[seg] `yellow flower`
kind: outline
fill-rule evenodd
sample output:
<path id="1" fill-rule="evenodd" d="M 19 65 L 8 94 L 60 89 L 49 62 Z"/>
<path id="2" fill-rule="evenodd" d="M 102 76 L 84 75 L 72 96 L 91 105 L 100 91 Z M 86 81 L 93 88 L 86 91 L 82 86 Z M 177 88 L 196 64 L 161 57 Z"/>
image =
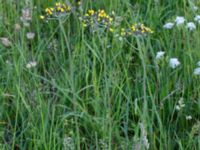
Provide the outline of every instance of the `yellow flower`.
<path id="1" fill-rule="evenodd" d="M 88 14 L 93 15 L 94 15 L 95 11 L 91 9 L 89 11 L 88 9 Z"/>
<path id="2" fill-rule="evenodd" d="M 113 20 L 113 18 L 109 17 L 109 21 L 112 22 Z"/>
<path id="3" fill-rule="evenodd" d="M 52 14 L 53 9 L 51 8 L 46 8 L 45 11 L 48 15 L 52 15 L 53 13 Z"/>
<path id="4" fill-rule="evenodd" d="M 44 20 L 45 17 L 42 15 L 41 14 L 40 19 Z"/>
<path id="5" fill-rule="evenodd" d="M 109 29 L 110 32 L 114 32 L 114 29 L 112 28 Z"/>
<path id="6" fill-rule="evenodd" d="M 104 18 L 106 18 L 107 15 L 104 10 L 99 10 L 99 12 L 98 16 Z"/>
<path id="7" fill-rule="evenodd" d="M 81 5 L 81 1 L 78 1 L 77 4 L 80 5 Z"/>
<path id="8" fill-rule="evenodd" d="M 88 17 L 89 15 L 90 14 L 86 13 L 85 16 Z"/>
<path id="9" fill-rule="evenodd" d="M 125 36 L 126 34 L 125 29 L 123 27 L 121 30 L 121 36 Z"/>
<path id="10" fill-rule="evenodd" d="M 66 11 L 62 8 L 59 10 L 62 12 Z"/>
<path id="11" fill-rule="evenodd" d="M 55 6 L 57 6 L 57 7 L 61 5 L 60 1 L 59 3 L 58 1 L 56 4 L 55 2 Z"/>
<path id="12" fill-rule="evenodd" d="M 83 25 L 82 23 L 83 27 L 87 27 L 87 24 L 83 23 Z"/>

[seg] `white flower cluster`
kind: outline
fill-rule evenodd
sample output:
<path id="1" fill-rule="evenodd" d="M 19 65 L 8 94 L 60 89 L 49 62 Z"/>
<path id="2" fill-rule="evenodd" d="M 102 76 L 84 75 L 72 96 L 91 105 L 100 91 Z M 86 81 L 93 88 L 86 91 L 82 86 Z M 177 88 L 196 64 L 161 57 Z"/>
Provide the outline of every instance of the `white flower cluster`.
<path id="1" fill-rule="evenodd" d="M 193 74 L 196 75 L 200 75 L 200 61 L 198 62 L 197 63 L 197 68 L 195 68 Z"/>
<path id="2" fill-rule="evenodd" d="M 158 51 L 156 55 L 156 60 L 159 60 L 164 56 L 165 52 L 163 51 Z"/>
<path id="3" fill-rule="evenodd" d="M 185 107 L 185 105 L 182 97 L 178 102 L 178 105 L 176 105 L 176 110 L 179 111 L 183 108 Z"/>
<path id="4" fill-rule="evenodd" d="M 192 120 L 192 116 L 191 115 L 187 115 L 189 116 L 186 116 L 186 120 Z"/>
<path id="5" fill-rule="evenodd" d="M 177 68 L 181 63 L 180 62 L 178 59 L 179 58 L 170 58 L 169 61 L 169 66 L 173 69 Z M 165 53 L 164 51 L 158 51 L 156 55 L 156 59 L 155 57 L 156 61 L 158 61 L 164 57 Z"/>
<path id="6" fill-rule="evenodd" d="M 173 69 L 174 69 L 180 65 L 180 63 L 178 59 L 176 58 L 170 58 L 169 62 L 169 66 Z"/>
<path id="7" fill-rule="evenodd" d="M 194 19 L 194 20 L 200 24 L 200 15 L 196 15 Z"/>
<path id="8" fill-rule="evenodd" d="M 33 68 L 37 66 L 37 62 L 35 61 L 31 61 L 27 63 L 26 66 L 27 69 Z"/>
<path id="9" fill-rule="evenodd" d="M 181 65 L 181 63 L 178 58 L 171 58 L 168 60 L 169 66 L 170 67 L 173 69 L 174 69 Z M 159 51 L 156 53 L 155 60 L 158 62 L 162 59 L 164 58 L 165 52 L 163 51 Z M 197 62 L 197 67 L 194 69 L 193 74 L 197 76 L 200 76 L 200 61 Z"/>
<path id="10" fill-rule="evenodd" d="M 183 16 L 177 16 L 174 22 L 169 22 L 164 25 L 163 26 L 164 29 L 172 29 L 176 24 L 176 26 L 180 26 L 185 24 L 186 20 Z M 186 27 L 189 31 L 192 31 L 196 29 L 196 26 L 194 22 L 187 22 Z M 200 25 L 200 15 L 196 15 L 198 16 L 195 16 L 194 21 L 198 22 Z"/>

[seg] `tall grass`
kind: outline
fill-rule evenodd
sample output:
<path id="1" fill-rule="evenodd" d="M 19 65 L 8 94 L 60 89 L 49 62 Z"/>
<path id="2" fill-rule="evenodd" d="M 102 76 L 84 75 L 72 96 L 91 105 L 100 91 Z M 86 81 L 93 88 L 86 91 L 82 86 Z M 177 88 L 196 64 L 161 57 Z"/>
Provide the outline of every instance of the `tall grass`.
<path id="1" fill-rule="evenodd" d="M 191 21 L 199 11 L 195 12 L 191 8 L 192 3 L 200 6 L 199 2 L 187 0 L 166 0 L 134 0 L 105 0 L 97 1 L 93 0 L 83 1 L 83 14 L 88 9 L 104 9 L 108 12 L 114 11 L 119 16 L 123 18 L 122 26 L 140 22 L 144 23 L 154 30 L 153 34 L 142 37 L 132 37 L 123 41 L 108 33 L 97 32 L 92 34 L 84 30 L 80 22 L 78 14 L 74 13 L 65 21 L 61 20 L 55 20 L 44 23 L 39 18 L 45 8 L 52 5 L 57 1 L 51 0 L 14 0 L 0 0 L 0 37 L 8 37 L 12 43 L 11 47 L 0 46 L 0 137 L 1 149 L 7 149 L 62 150 L 103 149 L 107 150 L 116 149 L 149 149 L 155 150 L 178 149 L 200 149 L 199 139 L 200 129 L 199 115 L 200 107 L 199 77 L 192 74 L 200 57 L 199 49 L 200 45 L 199 35 L 200 31 L 199 25 L 193 33 L 185 29 L 175 28 L 171 30 L 164 30 L 162 26 L 166 22 L 172 20 L 177 16 L 184 16 Z M 34 9 L 30 27 L 24 27 L 20 20 L 21 10 L 26 7 Z M 175 69 L 170 69 L 167 59 L 177 57 L 182 64 Z M 155 59 L 156 51 L 165 51 L 165 59 L 158 63 Z M 37 66 L 30 69 L 26 68 L 26 64 L 33 60 L 37 61 Z M 180 99 L 184 101 L 185 107 L 178 112 L 176 108 Z M 36 36 L 33 40 L 27 40 L 26 32 L 34 32 Z M 15 24 L 20 24 L 22 28 L 18 31 L 15 30 Z M 192 115 L 192 120 L 185 119 L 188 115 Z"/>

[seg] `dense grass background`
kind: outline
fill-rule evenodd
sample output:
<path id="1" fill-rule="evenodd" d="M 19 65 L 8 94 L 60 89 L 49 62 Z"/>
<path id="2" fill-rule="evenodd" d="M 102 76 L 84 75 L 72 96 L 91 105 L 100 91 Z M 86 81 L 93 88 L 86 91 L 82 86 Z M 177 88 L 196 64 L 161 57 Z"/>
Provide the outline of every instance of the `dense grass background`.
<path id="1" fill-rule="evenodd" d="M 52 5 L 57 1 L 51 0 L 0 0 L 0 37 L 8 37 L 12 43 L 11 47 L 5 47 L 0 43 L 0 149 L 48 150 L 71 149 L 79 150 L 86 149 L 126 149 L 146 149 L 145 142 L 147 137 L 150 149 L 154 150 L 159 149 L 167 150 L 178 149 L 200 149 L 200 124 L 199 120 L 200 104 L 200 92 L 199 77 L 193 75 L 193 71 L 200 58 L 200 29 L 198 25 L 194 33 L 184 29 L 175 28 L 169 31 L 162 28 L 163 24 L 168 21 L 174 20 L 176 16 L 184 16 L 189 20 L 193 20 L 194 16 L 200 12 L 192 9 L 193 5 L 200 6 L 199 1 L 184 0 L 83 0 L 83 12 L 90 8 L 97 9 L 104 9 L 108 12 L 114 11 L 119 16 L 123 17 L 122 26 L 137 22 L 141 22 L 150 27 L 154 30 L 154 34 L 144 37 L 134 37 L 125 41 L 121 41 L 108 33 L 98 33 L 92 34 L 85 32 L 76 14 L 72 14 L 64 24 L 57 21 L 53 21 L 46 23 L 41 22 L 39 16 L 45 8 Z M 24 27 L 20 20 L 21 10 L 26 7 L 32 8 L 33 16 L 30 27 Z M 167 58 L 176 57 L 181 61 L 181 66 L 173 70 L 168 66 Z M 158 64 L 155 60 L 156 52 L 161 50 L 166 52 L 165 59 Z M 177 112 L 175 108 L 180 99 L 184 101 L 185 107 Z M 31 31 L 36 33 L 35 39 L 29 41 L 26 37 L 26 33 Z M 38 61 L 35 68 L 27 69 L 26 64 L 32 60 Z M 21 24 L 22 28 L 18 31 L 15 30 L 15 24 Z M 192 120 L 185 120 L 188 115 L 192 115 Z"/>

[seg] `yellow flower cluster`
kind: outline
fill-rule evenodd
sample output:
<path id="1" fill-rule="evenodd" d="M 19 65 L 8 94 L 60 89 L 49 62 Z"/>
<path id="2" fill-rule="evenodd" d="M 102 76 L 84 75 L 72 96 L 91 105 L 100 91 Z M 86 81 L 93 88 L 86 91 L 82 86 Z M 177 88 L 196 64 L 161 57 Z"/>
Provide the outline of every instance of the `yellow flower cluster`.
<path id="1" fill-rule="evenodd" d="M 96 11 L 92 9 L 88 10 L 87 12 L 84 16 L 80 17 L 80 18 L 82 22 L 84 27 L 91 27 L 108 29 L 110 32 L 114 32 L 114 29 L 112 27 L 113 25 L 114 15 L 109 15 L 104 11 L 106 10 L 100 10 Z"/>
<path id="2" fill-rule="evenodd" d="M 149 27 L 147 27 L 143 24 L 133 24 L 135 25 L 131 25 L 128 29 L 122 28 L 121 31 L 120 35 L 123 36 L 136 35 L 140 35 L 149 33 L 153 33 L 153 29 L 152 31 Z"/>
<path id="3" fill-rule="evenodd" d="M 57 3 L 55 3 L 54 7 L 49 7 L 45 9 L 45 15 L 41 15 L 40 18 L 40 19 L 44 20 L 45 19 L 56 17 L 58 17 L 62 15 L 67 14 L 71 12 L 71 7 L 63 3 L 59 2 Z"/>
<path id="4" fill-rule="evenodd" d="M 113 32 L 118 36 L 124 37 L 134 35 L 145 35 L 149 33 L 153 33 L 153 31 L 148 27 L 147 27 L 143 24 L 134 24 L 129 27 L 123 28 L 122 27 L 120 32 L 121 21 L 124 19 L 122 17 L 118 16 L 117 17 L 113 11 L 111 14 L 107 14 L 105 10 L 101 9 L 96 11 L 92 9 L 90 9 L 83 15 L 78 12 L 79 17 L 83 26 L 93 32 L 98 31 L 106 31 Z M 40 17 L 42 20 L 46 19 L 50 18 L 49 19 L 62 16 L 71 13 L 71 7 L 63 3 L 59 2 L 58 2 L 52 7 L 46 8 L 45 11 L 45 15 L 40 16 Z M 81 3 L 81 1 L 79 0 L 78 3 Z"/>

